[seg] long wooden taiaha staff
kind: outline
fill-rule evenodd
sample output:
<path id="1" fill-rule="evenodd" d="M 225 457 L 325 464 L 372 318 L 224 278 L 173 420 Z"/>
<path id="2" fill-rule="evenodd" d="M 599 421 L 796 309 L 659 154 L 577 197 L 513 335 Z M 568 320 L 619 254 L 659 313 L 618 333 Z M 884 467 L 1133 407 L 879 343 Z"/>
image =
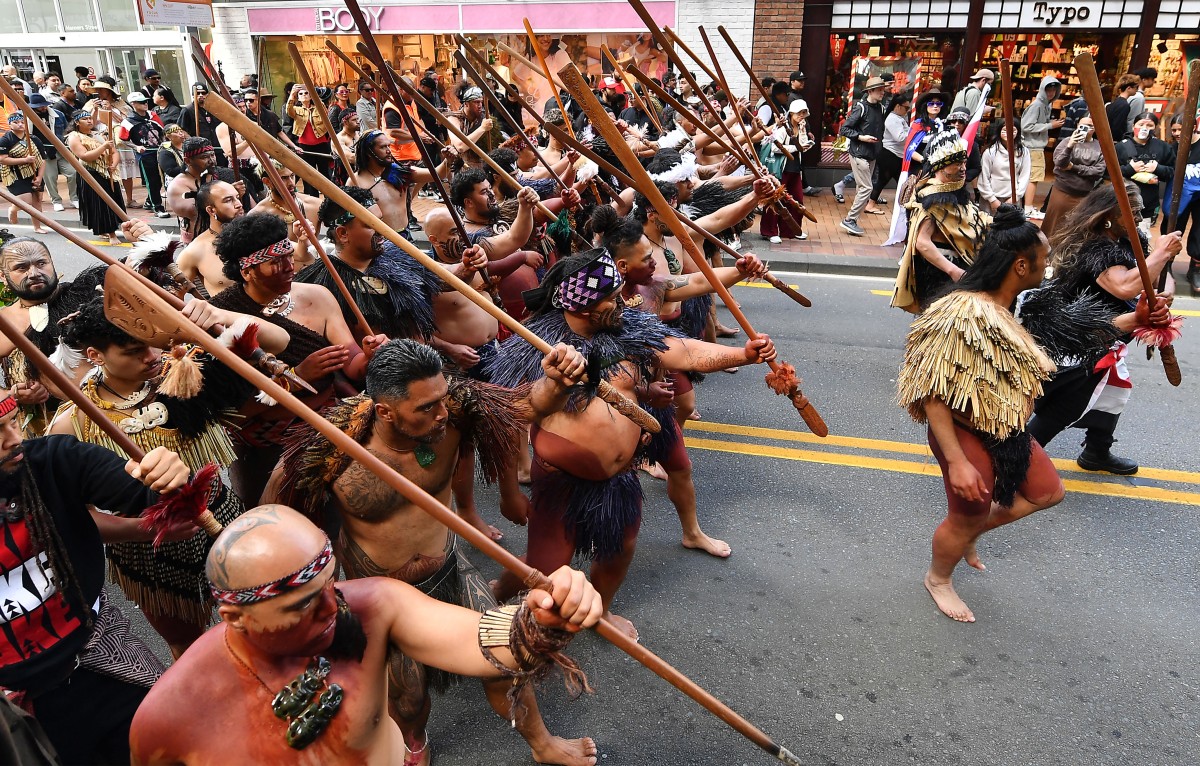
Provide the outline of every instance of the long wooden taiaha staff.
<path id="1" fill-rule="evenodd" d="M 303 207 L 293 195 L 287 193 L 280 174 L 272 163 L 272 156 L 251 141 L 243 128 L 239 132 L 247 139 L 262 168 L 298 223 L 310 244 L 324 264 L 339 293 L 349 306 L 357 324 L 364 337 L 375 334 L 335 267 L 330 257 L 320 243 Z M 227 105 L 243 117 L 245 122 L 252 123 L 244 114 L 233 106 L 232 96 L 225 85 L 216 74 L 211 62 L 197 43 L 192 53 L 200 66 L 200 72 L 214 88 L 219 89 L 221 97 Z M 216 114 L 215 110 L 209 109 L 210 113 Z M 230 120 L 224 120 L 228 125 Z"/>
<path id="2" fill-rule="evenodd" d="M 293 63 L 310 95 L 312 102 L 312 106 L 325 125 L 331 139 L 331 143 L 347 174 L 347 184 L 356 185 L 352 164 L 346 154 L 343 146 L 334 131 L 327 108 L 318 93 L 311 75 L 305 65 L 299 50 L 294 42 L 289 42 L 288 47 Z"/>
<path id="3" fill-rule="evenodd" d="M 361 465 L 405 498 L 519 578 L 529 588 L 549 589 L 551 584 L 547 577 L 502 547 L 424 490 L 386 464 L 370 451 L 222 345 L 207 336 L 199 327 L 151 293 L 132 292 L 122 297 L 133 305 L 143 307 L 141 327 L 122 327 L 138 338 L 146 331 L 170 334 L 201 346 L 220 361 L 311 426 L 344 454 Z M 643 665 L 731 724 L 740 732 L 784 763 L 801 766 L 800 761 L 789 751 L 771 741 L 767 736 L 675 668 L 627 635 L 603 617 L 594 629 L 600 635 Z M 210 112 L 221 118 L 217 111 L 230 111 L 215 103 Z"/>
<path id="4" fill-rule="evenodd" d="M 336 55 L 353 71 L 357 74 L 360 80 L 368 82 L 374 87 L 377 94 L 385 93 L 387 89 L 369 73 L 351 59 L 330 40 L 326 40 L 326 48 Z M 440 151 L 444 151 L 447 146 L 431 133 L 425 132 L 424 136 Z M 386 126 L 381 126 L 375 129 L 386 130 Z"/>
<path id="5" fill-rule="evenodd" d="M 1015 125 L 1012 90 L 1011 62 L 1006 58 L 1002 58 L 999 63 L 1001 82 L 1001 98 L 1005 131 L 1005 146 L 1008 157 L 1011 193 L 1010 199 L 1012 205 L 1022 205 L 1017 196 L 1018 190 L 1015 155 Z"/>
<path id="6" fill-rule="evenodd" d="M 663 26 L 661 32 L 668 38 L 665 42 L 676 45 L 688 55 L 710 79 L 715 84 L 719 84 L 718 78 L 715 72 L 707 66 L 703 59 L 694 52 L 670 26 Z M 652 33 L 660 30 L 649 16 L 643 18 Z M 695 95 L 703 99 L 702 91 L 696 90 Z M 677 62 L 677 66 L 684 67 L 681 59 Z M 733 95 L 727 91 L 727 95 L 732 99 Z M 660 47 L 664 42 L 664 40 L 660 39 Z"/>
<path id="7" fill-rule="evenodd" d="M 787 118 L 783 111 L 770 95 L 739 50 L 732 38 L 722 25 L 718 25 L 718 30 L 756 88 L 760 93 L 776 118 L 781 121 L 786 121 Z M 771 138 L 772 143 L 790 160 L 795 160 L 794 156 L 782 143 Z"/>
<path id="8" fill-rule="evenodd" d="M 656 113 L 643 99 L 613 53 L 606 44 L 601 44 L 602 54 L 607 58 L 621 82 L 630 93 L 630 97 L 641 110 L 646 114 L 659 133 L 663 133 L 663 127 Z"/>
<path id="9" fill-rule="evenodd" d="M 1200 59 L 1193 59 L 1189 65 L 1185 98 L 1182 110 L 1181 131 L 1170 192 L 1171 196 L 1167 222 L 1167 232 L 1173 232 L 1177 230 L 1178 219 L 1185 175 L 1190 156 L 1191 139 L 1195 129 L 1197 107 L 1200 94 Z M 1171 264 L 1166 264 L 1157 286 L 1160 291 L 1164 290 L 1167 276 L 1170 272 Z"/>
<path id="10" fill-rule="evenodd" d="M 1136 262 L 1148 305 L 1154 307 L 1156 294 L 1155 285 L 1149 271 L 1138 230 L 1126 189 L 1110 127 L 1106 119 L 1094 119 L 1095 136 L 1105 160 L 1125 229 Z M 1179 320 L 1175 319 L 1165 327 L 1135 328 L 1134 336 L 1148 345 L 1158 346 L 1167 380 L 1175 387 L 1181 384 L 1181 374 L 1175 352 L 1171 343 L 1177 337 Z M 1079 77 L 1083 94 L 1091 114 L 1100 115 L 1104 113 L 1105 106 L 1093 58 L 1090 53 L 1082 53 L 1074 59 L 1074 65 Z"/>
<path id="11" fill-rule="evenodd" d="M 730 101 L 737 116 L 735 121 L 741 131 L 745 147 L 743 151 L 744 156 L 757 168 L 759 177 L 765 177 L 769 175 L 761 161 L 752 149 L 753 142 L 742 118 L 738 99 L 732 93 L 722 67 L 709 37 L 702 25 L 697 28 L 715 69 L 720 87 Z M 751 112 L 751 117 L 757 121 L 756 117 Z"/>
<path id="12" fill-rule="evenodd" d="M 118 271 L 136 281 L 145 289 L 149 290 L 176 309 L 182 309 L 185 305 L 182 299 L 166 290 L 125 263 L 112 257 L 61 224 L 52 217 L 41 211 L 33 209 L 30 205 L 10 194 L 4 187 L 0 186 L 0 200 L 6 201 L 42 223 L 69 242 L 109 266 L 107 273 Z M 291 371 L 288 366 L 259 350 L 251 357 L 256 364 L 264 365 L 273 376 L 286 378 L 289 382 L 314 394 L 318 393 L 313 387 Z M 218 335 L 226 329 L 220 325 L 214 325 L 211 331 L 214 336 Z"/>
<path id="13" fill-rule="evenodd" d="M 216 537 L 223 528 L 207 507 L 213 482 L 219 479 L 218 469 L 213 463 L 196 472 L 187 484 L 173 492 L 161 495 L 159 501 L 143 512 L 143 528 L 156 533 L 156 546 L 177 525 L 183 522 L 195 522 L 209 537 Z M 95 424 L 131 461 L 140 462 L 147 454 L 71 380 L 23 333 L 0 314 L 0 332 L 12 342 L 52 385 L 76 405 L 80 412 Z"/>
<path id="14" fill-rule="evenodd" d="M 674 208 L 668 203 L 627 145 L 621 140 L 618 128 L 605 114 L 603 107 L 589 88 L 581 73 L 571 63 L 557 73 L 571 94 L 583 108 L 594 128 L 602 135 L 633 178 L 639 181 L 638 187 L 657 211 L 660 218 L 670 229 L 705 276 L 749 338 L 757 338 L 758 334 L 728 290 L 721 282 L 674 212 Z M 818 436 L 827 436 L 828 428 L 815 408 L 799 389 L 800 382 L 792 365 L 778 361 L 768 362 L 771 371 L 766 377 L 767 384 L 778 394 L 787 395 L 811 431 Z"/>
<path id="15" fill-rule="evenodd" d="M 566 134 L 561 128 L 544 122 L 542 127 L 550 135 L 566 146 L 570 146 L 608 172 L 628 188 L 639 189 L 639 185 L 619 168 L 601 157 L 577 139 Z M 679 221 L 713 245 L 735 259 L 741 258 L 743 254 L 735 250 L 715 235 L 689 218 L 676 208 L 672 208 Z M 760 278 L 804 307 L 811 307 L 812 303 L 808 298 L 767 270 Z M 691 256 L 685 253 L 685 257 L 691 262 Z"/>
<path id="16" fill-rule="evenodd" d="M 445 266 L 406 240 L 380 219 L 355 201 L 335 184 L 306 163 L 274 137 L 269 135 L 228 102 L 217 101 L 211 110 L 219 119 L 236 124 L 240 131 L 262 147 L 268 147 L 271 154 L 298 176 L 317 188 L 327 197 L 397 246 L 516 334 L 544 353 L 550 353 L 550 345 L 450 271 Z M 650 415 L 605 382 L 600 381 L 598 391 L 602 398 L 645 430 L 657 432 L 661 427 Z"/>

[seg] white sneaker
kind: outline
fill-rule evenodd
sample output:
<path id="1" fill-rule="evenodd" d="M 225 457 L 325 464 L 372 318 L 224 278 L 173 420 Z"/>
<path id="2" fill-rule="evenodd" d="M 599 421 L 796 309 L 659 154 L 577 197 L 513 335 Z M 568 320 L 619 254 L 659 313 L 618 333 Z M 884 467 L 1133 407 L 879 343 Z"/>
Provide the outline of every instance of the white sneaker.
<path id="1" fill-rule="evenodd" d="M 772 244 L 781 244 L 782 240 L 780 236 L 776 235 L 769 238 L 769 242 Z"/>
<path id="2" fill-rule="evenodd" d="M 64 205 L 60 202 L 56 202 L 52 205 L 55 212 L 63 212 L 65 209 Z"/>
<path id="3" fill-rule="evenodd" d="M 806 232 L 802 232 L 794 236 L 794 239 L 802 241 L 807 240 L 808 236 Z"/>
<path id="4" fill-rule="evenodd" d="M 845 188 L 843 182 L 839 180 L 833 185 L 833 189 L 836 195 L 844 196 L 845 192 Z"/>
<path id="5" fill-rule="evenodd" d="M 1031 220 L 1044 220 L 1045 214 L 1041 210 L 1034 208 L 1028 217 Z"/>
<path id="6" fill-rule="evenodd" d="M 78 202 L 72 200 L 67 203 L 70 208 L 76 209 L 80 208 Z"/>

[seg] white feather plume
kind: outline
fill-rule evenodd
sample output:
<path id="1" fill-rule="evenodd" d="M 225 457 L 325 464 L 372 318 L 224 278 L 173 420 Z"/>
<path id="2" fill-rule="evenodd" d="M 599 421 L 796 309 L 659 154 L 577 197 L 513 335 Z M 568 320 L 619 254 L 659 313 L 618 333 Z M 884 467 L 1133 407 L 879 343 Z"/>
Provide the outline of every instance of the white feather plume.
<path id="1" fill-rule="evenodd" d="M 156 253 L 165 250 L 171 243 L 173 239 L 171 234 L 161 231 L 155 231 L 133 244 L 130 253 L 126 259 L 127 265 L 134 269 L 138 269 L 147 258 Z"/>
<path id="2" fill-rule="evenodd" d="M 249 317 L 242 316 L 231 325 L 227 327 L 218 338 L 218 342 L 227 348 L 231 348 L 236 339 L 240 338 L 249 325 L 253 323 Z"/>
<path id="3" fill-rule="evenodd" d="M 49 359 L 52 364 L 69 378 L 73 379 L 77 368 L 84 358 L 83 354 L 74 348 L 66 344 L 60 339 L 55 351 L 50 355 Z"/>

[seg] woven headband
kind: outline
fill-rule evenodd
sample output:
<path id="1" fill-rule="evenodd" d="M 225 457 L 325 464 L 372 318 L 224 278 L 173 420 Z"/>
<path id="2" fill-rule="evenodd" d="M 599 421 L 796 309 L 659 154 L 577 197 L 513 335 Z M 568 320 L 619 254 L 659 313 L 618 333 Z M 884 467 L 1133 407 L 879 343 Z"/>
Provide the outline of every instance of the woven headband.
<path id="1" fill-rule="evenodd" d="M 194 146 L 191 150 L 184 152 L 185 159 L 190 159 L 202 155 L 206 153 L 215 152 L 215 150 L 211 143 L 206 141 L 203 145 Z"/>
<path id="2" fill-rule="evenodd" d="M 14 112 L 9 114 L 7 118 L 7 122 L 14 123 L 20 121 L 24 121 L 25 118 L 23 113 L 19 112 Z"/>
<path id="3" fill-rule="evenodd" d="M 472 86 L 465 91 L 461 99 L 462 102 L 469 102 L 483 99 L 483 92 L 481 88 L 474 86 Z"/>
<path id="4" fill-rule="evenodd" d="M 0 399 L 0 417 L 5 416 L 14 411 L 19 407 L 14 397 L 10 393 L 5 395 L 3 399 Z"/>
<path id="5" fill-rule="evenodd" d="M 214 598 L 218 603 L 236 606 L 246 606 L 278 597 L 306 585 L 325 569 L 333 557 L 331 542 L 326 536 L 324 547 L 313 560 L 296 571 L 281 578 L 261 585 L 235 590 L 222 590 L 210 584 L 210 589 Z"/>
<path id="6" fill-rule="evenodd" d="M 623 281 L 611 256 L 606 250 L 601 255 L 589 263 L 580 271 L 566 277 L 558 286 L 551 300 L 553 306 L 567 311 L 576 312 L 589 310 L 623 286 Z"/>
<path id="7" fill-rule="evenodd" d="M 280 257 L 291 255 L 294 251 L 294 247 L 290 240 L 285 238 L 239 259 L 239 270 L 244 270 Z"/>

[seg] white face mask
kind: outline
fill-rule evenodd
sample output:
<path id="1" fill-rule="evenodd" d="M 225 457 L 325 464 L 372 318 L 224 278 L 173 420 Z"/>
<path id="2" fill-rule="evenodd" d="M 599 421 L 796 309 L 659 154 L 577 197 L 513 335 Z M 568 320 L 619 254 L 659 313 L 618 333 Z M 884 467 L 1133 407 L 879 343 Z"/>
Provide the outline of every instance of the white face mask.
<path id="1" fill-rule="evenodd" d="M 1150 134 L 1151 129 L 1147 127 L 1138 127 L 1135 132 L 1136 138 L 1141 141 L 1147 140 Z"/>

